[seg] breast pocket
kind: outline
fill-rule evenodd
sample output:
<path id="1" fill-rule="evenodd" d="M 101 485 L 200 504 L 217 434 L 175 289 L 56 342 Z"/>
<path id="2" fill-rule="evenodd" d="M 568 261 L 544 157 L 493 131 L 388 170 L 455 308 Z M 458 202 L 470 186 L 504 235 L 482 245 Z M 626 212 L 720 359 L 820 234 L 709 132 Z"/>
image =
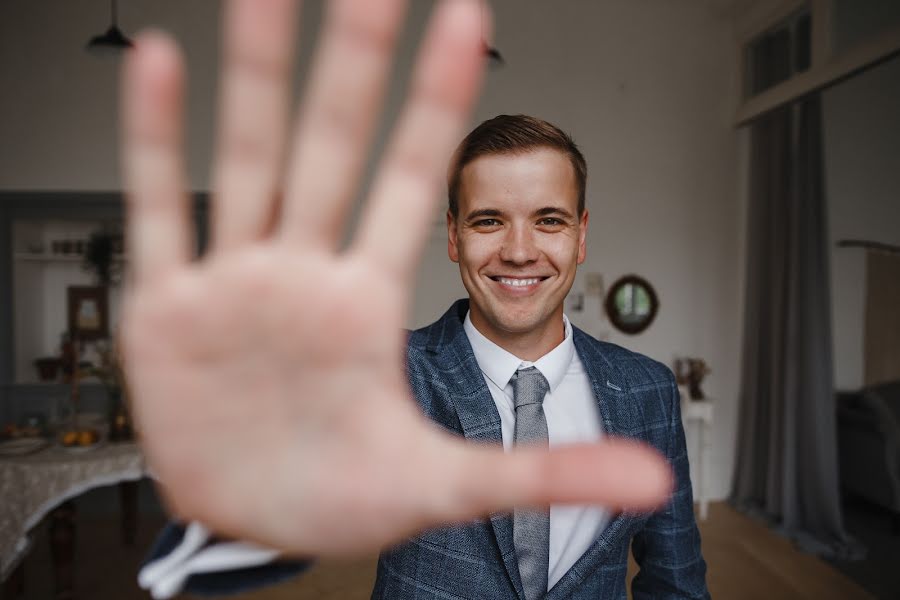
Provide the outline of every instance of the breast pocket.
<path id="1" fill-rule="evenodd" d="M 391 552 L 387 565 L 392 572 L 392 576 L 401 580 L 406 590 L 416 589 L 411 597 L 453 600 L 505 600 L 516 597 L 501 559 L 490 526 L 482 520 L 468 525 L 430 530 L 413 537 L 407 543 Z M 396 597 L 405 597 L 402 593 Z"/>

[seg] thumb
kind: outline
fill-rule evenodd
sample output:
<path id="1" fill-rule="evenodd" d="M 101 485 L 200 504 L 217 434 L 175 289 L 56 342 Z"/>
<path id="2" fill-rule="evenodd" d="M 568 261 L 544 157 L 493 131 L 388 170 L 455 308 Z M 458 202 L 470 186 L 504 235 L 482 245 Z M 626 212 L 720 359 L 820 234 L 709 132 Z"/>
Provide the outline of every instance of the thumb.
<path id="1" fill-rule="evenodd" d="M 467 520 L 492 513 L 509 511 L 516 507 L 534 507 L 552 504 L 594 504 L 632 510 L 651 510 L 664 504 L 672 491 L 673 480 L 671 469 L 663 457 L 649 445 L 622 438 L 608 438 L 601 442 L 560 447 L 551 450 L 525 447 L 506 452 L 495 446 L 484 446 L 454 439 L 448 440 L 450 447 L 445 450 L 443 484 L 435 501 L 433 519 L 435 523 Z"/>

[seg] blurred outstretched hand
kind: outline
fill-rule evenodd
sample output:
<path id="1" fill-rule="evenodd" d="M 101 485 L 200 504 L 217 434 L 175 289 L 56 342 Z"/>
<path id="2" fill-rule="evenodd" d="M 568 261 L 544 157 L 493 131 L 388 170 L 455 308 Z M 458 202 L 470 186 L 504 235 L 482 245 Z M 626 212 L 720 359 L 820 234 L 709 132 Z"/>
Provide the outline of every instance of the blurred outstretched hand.
<path id="1" fill-rule="evenodd" d="M 439 1 L 423 41 L 404 108 L 377 170 L 360 224 L 349 247 L 339 250 L 346 218 L 366 162 L 405 9 L 402 0 L 337 0 L 328 3 L 320 44 L 296 121 L 288 118 L 296 8 L 291 0 L 232 0 L 225 7 L 219 126 L 213 173 L 212 248 L 196 262 L 182 154 L 184 65 L 174 42 L 160 32 L 143 33 L 127 60 L 123 80 L 123 161 L 128 203 L 128 238 L 132 269 L 124 310 L 123 343 L 135 414 L 148 460 L 176 517 L 200 521 L 221 534 L 261 543 L 296 555 L 329 555 L 372 550 L 433 525 L 468 519 L 517 506 L 579 501 L 647 508 L 665 501 L 671 478 L 663 459 L 644 446 L 620 440 L 547 452 L 479 446 L 441 432 L 422 415 L 410 393 L 404 369 L 404 324 L 414 272 L 453 147 L 463 135 L 482 75 L 482 7 L 474 0 Z"/>

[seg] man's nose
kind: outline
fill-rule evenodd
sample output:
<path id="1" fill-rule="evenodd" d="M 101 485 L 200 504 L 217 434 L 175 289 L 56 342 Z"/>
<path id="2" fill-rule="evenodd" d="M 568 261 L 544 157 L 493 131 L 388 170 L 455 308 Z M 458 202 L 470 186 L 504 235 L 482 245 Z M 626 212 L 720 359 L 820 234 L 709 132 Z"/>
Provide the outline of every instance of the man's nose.
<path id="1" fill-rule="evenodd" d="M 505 262 L 516 264 L 525 264 L 531 262 L 536 261 L 539 253 L 533 231 L 528 227 L 511 227 L 508 231 L 503 241 L 503 245 L 500 252 L 500 258 Z"/>

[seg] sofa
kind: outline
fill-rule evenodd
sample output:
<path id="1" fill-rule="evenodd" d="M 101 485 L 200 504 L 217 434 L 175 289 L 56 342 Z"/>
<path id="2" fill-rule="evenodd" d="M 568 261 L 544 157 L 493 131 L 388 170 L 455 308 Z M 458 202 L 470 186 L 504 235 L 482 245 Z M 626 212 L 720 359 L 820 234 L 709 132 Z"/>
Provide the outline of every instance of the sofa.
<path id="1" fill-rule="evenodd" d="M 839 392 L 837 396 L 838 438 L 838 449 L 841 485 L 844 490 L 892 511 L 895 533 L 900 527 L 900 380 L 864 388 L 856 392 Z"/>

